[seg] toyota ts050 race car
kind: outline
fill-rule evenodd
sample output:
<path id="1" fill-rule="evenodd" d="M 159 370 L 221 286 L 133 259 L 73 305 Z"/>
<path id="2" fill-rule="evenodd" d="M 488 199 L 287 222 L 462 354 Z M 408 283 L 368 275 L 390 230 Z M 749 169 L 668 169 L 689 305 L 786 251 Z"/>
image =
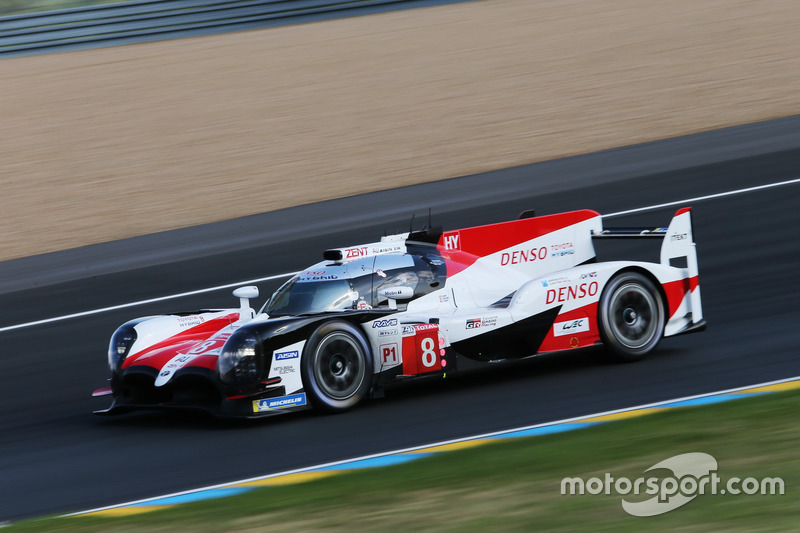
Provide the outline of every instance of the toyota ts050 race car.
<path id="1" fill-rule="evenodd" d="M 668 228 L 630 228 L 604 229 L 601 215 L 591 209 L 537 217 L 524 213 L 519 220 L 455 230 L 430 229 L 383 237 L 379 242 L 324 251 L 324 260 L 295 275 L 274 293 L 257 313 L 248 302 L 259 295 L 256 287 L 240 287 L 233 294 L 240 299 L 240 308 L 205 310 L 140 318 L 125 323 L 114 332 L 109 345 L 110 387 L 95 391 L 95 395 L 113 395 L 113 405 L 99 413 L 117 413 L 137 409 L 193 408 L 221 416 L 258 417 L 316 407 L 328 411 L 348 410 L 365 398 L 380 394 L 384 385 L 404 379 L 453 373 L 467 359 L 487 363 L 603 344 L 607 354 L 621 361 L 636 361 L 654 350 L 661 338 L 704 329 L 690 208 L 679 209 Z M 593 240 L 607 238 L 662 238 L 659 263 L 635 261 L 597 262 Z"/>

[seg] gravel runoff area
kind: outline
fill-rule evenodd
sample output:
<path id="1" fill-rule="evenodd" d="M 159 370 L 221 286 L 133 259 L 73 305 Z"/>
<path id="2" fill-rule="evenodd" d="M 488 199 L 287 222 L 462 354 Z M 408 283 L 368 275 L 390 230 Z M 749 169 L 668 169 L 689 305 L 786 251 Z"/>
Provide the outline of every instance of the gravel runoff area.
<path id="1" fill-rule="evenodd" d="M 343 196 L 445 178 L 800 113 L 800 3 L 795 0 L 673 0 L 665 3 L 640 0 L 486 0 L 286 27 L 93 50 L 0 60 L 0 209 L 4 230 L 0 236 L 0 260 L 14 258 L 219 220 Z"/>

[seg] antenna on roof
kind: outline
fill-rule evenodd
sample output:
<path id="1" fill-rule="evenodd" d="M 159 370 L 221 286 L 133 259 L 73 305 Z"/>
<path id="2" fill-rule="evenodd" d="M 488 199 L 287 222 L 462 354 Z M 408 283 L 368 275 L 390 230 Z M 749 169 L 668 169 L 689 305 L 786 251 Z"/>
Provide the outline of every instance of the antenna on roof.
<path id="1" fill-rule="evenodd" d="M 429 207 L 428 212 L 428 225 L 427 229 L 431 229 L 433 227 L 432 224 L 432 212 L 431 207 Z"/>
<path id="2" fill-rule="evenodd" d="M 415 213 L 412 212 L 412 215 L 409 228 L 409 233 L 413 232 L 413 224 Z"/>

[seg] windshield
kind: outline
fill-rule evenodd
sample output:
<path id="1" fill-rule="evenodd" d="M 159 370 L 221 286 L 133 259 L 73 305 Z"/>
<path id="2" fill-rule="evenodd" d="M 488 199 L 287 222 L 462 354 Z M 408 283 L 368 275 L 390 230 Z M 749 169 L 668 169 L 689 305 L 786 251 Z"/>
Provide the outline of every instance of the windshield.
<path id="1" fill-rule="evenodd" d="M 339 279 L 320 281 L 301 281 L 300 277 L 294 277 L 281 287 L 272 297 L 262 310 L 270 316 L 294 316 L 303 314 L 350 309 L 354 308 L 358 295 L 354 290 L 351 281 L 347 279 Z"/>

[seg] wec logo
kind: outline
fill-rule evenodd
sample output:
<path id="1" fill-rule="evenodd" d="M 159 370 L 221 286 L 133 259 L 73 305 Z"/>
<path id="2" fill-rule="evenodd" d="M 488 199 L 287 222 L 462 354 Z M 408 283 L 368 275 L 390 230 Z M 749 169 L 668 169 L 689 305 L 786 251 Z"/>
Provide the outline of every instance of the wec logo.
<path id="1" fill-rule="evenodd" d="M 395 317 L 391 319 L 378 320 L 373 323 L 372 328 L 381 328 L 395 326 L 399 323 Z"/>
<path id="2" fill-rule="evenodd" d="M 581 318 L 579 319 L 571 320 L 563 322 L 558 322 L 553 325 L 553 336 L 562 336 L 569 335 L 580 332 L 589 331 L 589 322 L 588 318 Z"/>

